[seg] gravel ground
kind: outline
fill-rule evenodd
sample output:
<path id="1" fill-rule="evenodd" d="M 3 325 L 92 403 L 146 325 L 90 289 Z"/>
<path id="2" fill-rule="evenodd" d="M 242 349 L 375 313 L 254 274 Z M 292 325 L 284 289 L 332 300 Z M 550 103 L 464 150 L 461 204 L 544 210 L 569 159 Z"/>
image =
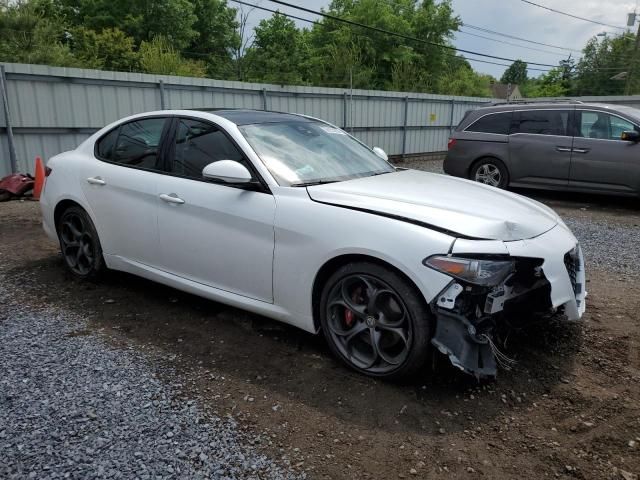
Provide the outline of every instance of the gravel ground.
<path id="1" fill-rule="evenodd" d="M 109 345 L 104 339 L 85 330 L 87 323 L 73 315 L 53 310 L 20 307 L 10 299 L 19 298 L 18 292 L 11 291 L 0 277 L 0 348 L 3 375 L 0 379 L 0 477 L 10 479 L 35 478 L 42 479 L 67 478 L 297 478 L 291 470 L 258 453 L 249 445 L 261 441 L 260 437 L 246 438 L 238 432 L 234 421 L 204 414 L 194 400 L 179 399 L 181 384 L 166 385 L 149 368 L 149 360 L 159 360 L 130 348 L 123 350 Z"/>

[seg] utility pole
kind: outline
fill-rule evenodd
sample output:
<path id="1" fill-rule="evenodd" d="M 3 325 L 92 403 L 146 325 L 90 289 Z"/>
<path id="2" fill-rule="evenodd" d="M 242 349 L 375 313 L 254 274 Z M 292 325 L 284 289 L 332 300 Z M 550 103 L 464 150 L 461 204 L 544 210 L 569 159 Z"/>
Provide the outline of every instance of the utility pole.
<path id="1" fill-rule="evenodd" d="M 636 35 L 636 39 L 630 67 L 627 75 L 625 87 L 625 95 L 630 95 L 633 87 L 632 84 L 632 79 L 634 75 L 636 67 L 638 52 L 640 48 L 640 22 L 638 22 L 638 29 Z M 628 14 L 628 20 L 627 25 L 632 27 L 637 19 L 638 15 L 634 12 L 633 14 Z"/>

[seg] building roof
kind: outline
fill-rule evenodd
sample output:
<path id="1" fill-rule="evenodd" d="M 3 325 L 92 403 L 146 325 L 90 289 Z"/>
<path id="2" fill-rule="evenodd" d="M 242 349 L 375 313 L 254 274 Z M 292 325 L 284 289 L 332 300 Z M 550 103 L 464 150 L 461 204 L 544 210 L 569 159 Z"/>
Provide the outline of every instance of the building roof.
<path id="1" fill-rule="evenodd" d="M 507 99 L 509 95 L 508 96 L 509 90 L 509 85 L 501 83 L 494 83 L 490 85 L 491 92 L 494 98 Z M 511 87 L 510 96 L 513 97 L 515 93 L 519 97 L 519 88 L 517 84 L 512 84 Z"/>

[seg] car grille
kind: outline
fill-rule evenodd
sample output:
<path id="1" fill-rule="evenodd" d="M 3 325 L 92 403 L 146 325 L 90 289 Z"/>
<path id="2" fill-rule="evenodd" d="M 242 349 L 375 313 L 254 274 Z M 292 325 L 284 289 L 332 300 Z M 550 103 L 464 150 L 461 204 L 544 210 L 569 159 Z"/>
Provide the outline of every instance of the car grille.
<path id="1" fill-rule="evenodd" d="M 582 266 L 580 262 L 579 247 L 576 247 L 570 251 L 565 254 L 564 259 L 565 266 L 569 275 L 574 293 L 576 296 L 580 294 L 582 286 L 577 281 L 578 272 L 580 271 Z"/>

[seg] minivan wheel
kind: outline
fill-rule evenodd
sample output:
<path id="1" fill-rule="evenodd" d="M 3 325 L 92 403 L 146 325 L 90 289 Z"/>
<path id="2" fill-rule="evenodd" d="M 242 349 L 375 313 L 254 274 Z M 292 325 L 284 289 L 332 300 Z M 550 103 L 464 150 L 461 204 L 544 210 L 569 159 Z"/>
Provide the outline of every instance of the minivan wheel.
<path id="1" fill-rule="evenodd" d="M 320 312 L 322 329 L 331 350 L 337 357 L 354 370 L 370 376 L 394 380 L 411 376 L 425 365 L 429 349 L 431 320 L 430 313 L 419 291 L 406 279 L 398 273 L 381 265 L 359 262 L 345 265 L 333 274 L 326 283 L 321 295 Z"/>
<path id="2" fill-rule="evenodd" d="M 65 266 L 75 276 L 82 279 L 97 279 L 105 269 L 100 242 L 94 225 L 86 211 L 79 207 L 73 206 L 65 210 L 58 222 L 57 231 Z"/>
<path id="3" fill-rule="evenodd" d="M 469 178 L 475 181 L 481 183 L 499 188 L 506 188 L 508 184 L 508 172 L 505 165 L 499 160 L 495 158 L 485 158 L 478 161 L 471 170 Z"/>

